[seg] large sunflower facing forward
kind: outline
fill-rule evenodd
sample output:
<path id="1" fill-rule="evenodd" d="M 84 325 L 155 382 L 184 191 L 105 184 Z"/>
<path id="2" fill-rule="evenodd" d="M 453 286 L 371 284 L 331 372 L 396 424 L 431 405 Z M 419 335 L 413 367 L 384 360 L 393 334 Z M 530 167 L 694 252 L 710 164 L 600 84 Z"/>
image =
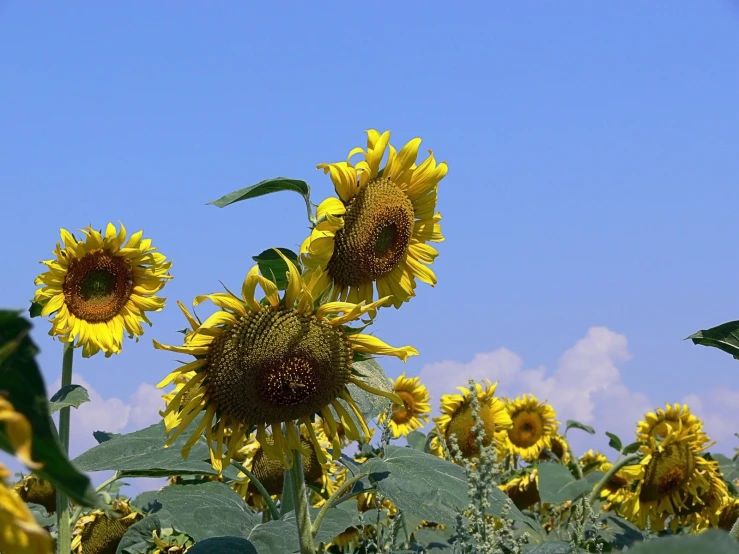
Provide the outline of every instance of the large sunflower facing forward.
<path id="1" fill-rule="evenodd" d="M 516 454 L 526 461 L 533 461 L 537 459 L 544 448 L 551 448 L 552 437 L 556 434 L 559 423 L 555 420 L 556 414 L 553 408 L 548 403 L 541 403 L 532 395 L 525 394 L 513 400 L 506 401 L 506 407 L 513 424 L 507 434 L 507 446 L 510 453 Z"/>
<path id="2" fill-rule="evenodd" d="M 317 413 L 328 427 L 334 459 L 340 455 L 341 447 L 335 425 L 341 423 L 349 440 L 357 440 L 369 434 L 365 420 L 348 391 L 349 382 L 371 393 L 385 396 L 395 403 L 401 401 L 396 395 L 370 387 L 354 372 L 353 361 L 367 355 L 392 355 L 404 360 L 419 353 L 410 346 L 395 348 L 372 336 L 346 326 L 386 302 L 387 297 L 370 304 L 339 302 L 316 305 L 320 275 L 314 274 L 310 281 L 302 277 L 293 263 L 280 254 L 288 267 L 286 291 L 281 299 L 275 283 L 260 274 L 257 266 L 251 269 L 243 282 L 241 298 L 227 292 L 195 297 L 195 305 L 208 299 L 221 309 L 201 323 L 182 307 L 191 327 L 182 346 L 167 346 L 154 341 L 155 348 L 193 355 L 196 359 L 171 372 L 158 386 L 163 387 L 184 374 L 188 381 L 170 401 L 163 413 L 171 444 L 199 414 L 204 414 L 182 451 L 185 457 L 204 432 L 210 448 L 213 467 L 219 471 L 232 459 L 244 436 L 256 427 L 257 439 L 268 457 L 279 460 L 288 468 L 292 465 L 292 450 L 303 450 L 294 421 L 305 426 L 319 458 L 324 458 L 310 420 Z M 262 303 L 254 297 L 257 284 L 263 289 L 266 297 Z M 266 440 L 267 429 L 272 432 L 273 444 Z"/>
<path id="3" fill-rule="evenodd" d="M 309 274 L 323 268 L 322 282 L 329 285 L 330 300 L 345 299 L 351 302 L 372 301 L 375 284 L 380 297 L 392 296 L 396 308 L 415 295 L 416 278 L 434 286 L 436 282 L 435 274 L 427 265 L 433 263 L 438 251 L 426 243 L 443 241 L 439 222 L 442 216 L 435 212 L 439 181 L 448 173 L 445 161 L 437 164 L 432 152 L 419 166 L 415 165 L 421 138 L 412 139 L 398 152 L 389 143 L 390 133 L 368 130 L 367 149 L 354 148 L 345 162 L 319 164 L 318 168 L 329 174 L 339 198 L 331 197 L 323 201 L 317 208 L 318 223 L 301 247 L 301 253 Z M 350 158 L 361 153 L 365 158 L 354 165 Z M 387 150 L 388 154 L 386 164 L 381 170 L 380 165 Z"/>
<path id="4" fill-rule="evenodd" d="M 461 394 L 441 395 L 441 407 L 442 415 L 435 419 L 440 434 L 448 444 L 450 437 L 454 434 L 458 446 L 464 459 L 479 456 L 476 439 L 473 429 L 474 425 L 472 399 L 469 388 L 457 387 Z M 495 441 L 496 448 L 500 448 L 505 440 L 505 431 L 511 427 L 511 420 L 501 399 L 494 396 L 498 383 L 492 384 L 486 380 L 483 387 L 479 382 L 475 384 L 479 406 L 478 417 L 482 420 L 485 437 L 483 441 L 483 446 L 488 446 Z"/>
<path id="5" fill-rule="evenodd" d="M 427 388 L 421 383 L 418 377 L 407 378 L 404 372 L 394 383 L 393 389 L 396 395 L 403 400 L 403 405 L 393 404 L 392 414 L 388 425 L 393 437 L 407 436 L 412 431 L 424 427 L 424 422 L 429 422 L 430 406 L 430 395 Z M 381 425 L 384 421 L 385 416 L 383 412 L 378 420 Z"/>
<path id="6" fill-rule="evenodd" d="M 58 242 L 54 253 L 57 258 L 41 262 L 49 269 L 37 277 L 34 284 L 42 286 L 36 291 L 34 300 L 43 306 L 41 316 L 53 315 L 51 334 L 66 342 L 77 341 L 75 346 L 82 346 L 83 357 L 89 357 L 102 350 L 108 356 L 121 351 L 124 331 L 131 337 L 143 335 L 142 321 L 152 325 L 146 315 L 146 311 L 161 311 L 166 301 L 155 295 L 171 277 L 168 272 L 172 264 L 151 245 L 151 240 L 142 238 L 142 230 L 128 237 L 124 225 L 118 231 L 113 224 L 108 224 L 104 235 L 90 227 L 83 230 L 84 240 L 80 240 L 63 228 L 60 232 L 64 248 Z"/>

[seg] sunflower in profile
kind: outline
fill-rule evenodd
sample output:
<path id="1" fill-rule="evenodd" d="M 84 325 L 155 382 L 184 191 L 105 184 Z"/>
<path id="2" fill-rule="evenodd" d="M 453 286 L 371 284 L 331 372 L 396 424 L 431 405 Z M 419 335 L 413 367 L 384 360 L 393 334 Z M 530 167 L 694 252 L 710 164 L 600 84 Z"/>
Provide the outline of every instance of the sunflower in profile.
<path id="1" fill-rule="evenodd" d="M 605 471 L 602 469 L 604 465 L 609 463 L 609 458 L 600 452 L 589 449 L 579 458 L 579 463 L 585 475 L 593 471 Z"/>
<path id="2" fill-rule="evenodd" d="M 559 422 L 555 420 L 556 414 L 553 408 L 545 402 L 541 403 L 532 395 L 525 394 L 513 400 L 506 400 L 506 408 L 512 422 L 512 426 L 506 434 L 508 453 L 516 454 L 526 461 L 530 462 L 536 460 L 543 449 L 551 447 L 552 437 L 556 434 Z"/>
<path id="3" fill-rule="evenodd" d="M 685 505 L 685 500 L 691 496 L 700 498 L 702 491 L 708 491 L 710 484 L 707 473 L 711 467 L 710 462 L 700 455 L 704 448 L 695 441 L 694 435 L 689 435 L 685 429 L 680 433 L 672 429 L 662 440 L 653 436 L 640 448 L 645 455 L 635 469 L 641 470 L 642 477 L 636 480 L 636 486 L 633 493 L 622 503 L 622 513 L 638 526 L 645 528 L 648 520 L 654 531 L 662 531 L 667 517 L 676 516 Z"/>
<path id="4" fill-rule="evenodd" d="M 699 496 L 690 495 L 684 500 L 683 504 L 677 511 L 677 516 L 669 523 L 674 534 L 679 526 L 690 527 L 692 532 L 698 532 L 706 529 L 719 527 L 719 522 L 722 511 L 730 499 L 727 486 L 721 475 L 717 461 L 708 461 L 708 467 L 706 467 L 704 475 L 708 481 L 708 487 L 701 490 Z"/>
<path id="5" fill-rule="evenodd" d="M 53 316 L 50 334 L 65 342 L 76 342 L 75 347 L 82 346 L 83 357 L 89 357 L 102 350 L 107 357 L 121 351 L 124 331 L 132 338 L 143 334 L 142 322 L 151 323 L 146 315 L 147 311 L 161 311 L 166 300 L 155 295 L 171 277 L 168 272 L 172 264 L 151 245 L 151 239 L 142 239 L 142 230 L 128 237 L 124 225 L 118 231 L 112 223 L 107 226 L 105 235 L 89 227 L 81 231 L 84 239 L 79 239 L 65 229 L 61 229 L 61 237 L 64 247 L 57 243 L 54 259 L 41 262 L 49 269 L 37 277 L 34 284 L 42 286 L 36 291 L 34 300 L 43 306 L 41 316 Z"/>
<path id="6" fill-rule="evenodd" d="M 16 492 L 24 502 L 41 505 L 45 508 L 48 514 L 54 514 L 56 511 L 56 490 L 51 483 L 34 475 L 25 476 L 25 477 L 13 487 Z"/>
<path id="7" fill-rule="evenodd" d="M 392 415 L 388 424 L 392 433 L 393 439 L 402 436 L 406 436 L 412 431 L 424 427 L 424 422 L 429 422 L 430 406 L 430 395 L 427 388 L 421 383 L 419 377 L 407 378 L 404 372 L 394 383 L 393 389 L 396 395 L 403 400 L 403 405 L 393 404 Z M 378 419 L 378 423 L 382 424 L 386 418 L 384 412 Z"/>
<path id="8" fill-rule="evenodd" d="M 76 523 L 74 527 L 71 547 L 74 554 L 102 554 L 115 553 L 119 543 L 126 532 L 133 524 L 143 519 L 143 515 L 133 510 L 127 500 L 115 500 L 109 513 L 99 510 L 93 512 L 80 518 Z"/>
<path id="9" fill-rule="evenodd" d="M 458 387 L 461 394 L 441 395 L 441 407 L 442 415 L 435 419 L 439 434 L 449 446 L 450 436 L 454 435 L 459 449 L 463 457 L 467 459 L 478 456 L 477 440 L 473 428 L 475 424 L 470 388 Z M 511 419 L 506 410 L 503 401 L 499 398 L 494 396 L 498 383 L 492 384 L 486 380 L 484 386 L 479 383 L 475 383 L 475 387 L 479 406 L 478 418 L 482 420 L 485 436 L 483 442 L 485 447 L 495 443 L 497 450 L 505 442 L 505 433 L 511 426 Z"/>
<path id="10" fill-rule="evenodd" d="M 532 471 L 523 473 L 523 474 L 513 478 L 499 487 L 513 502 L 518 509 L 526 509 L 541 502 L 538 486 L 538 471 L 534 468 Z"/>
<path id="11" fill-rule="evenodd" d="M 554 460 L 558 461 L 566 465 L 571 461 L 571 458 L 567 441 L 562 435 L 556 433 L 551 438 L 551 443 L 549 448 L 542 450 L 538 456 L 539 461 L 553 461 L 552 455 L 554 455 Z"/>
<path id="12" fill-rule="evenodd" d="M 658 408 L 653 412 L 645 414 L 644 420 L 637 422 L 637 441 L 646 442 L 652 437 L 662 441 L 671 431 L 692 436 L 697 444 L 701 445 L 708 441 L 703 430 L 703 424 L 701 420 L 691 413 L 688 406 L 676 403 L 672 405 L 666 404 L 665 409 Z"/>
<path id="13" fill-rule="evenodd" d="M 281 299 L 276 284 L 259 273 L 258 265 L 249 271 L 243 284 L 241 298 L 227 292 L 196 297 L 194 305 L 208 299 L 221 309 L 201 323 L 183 308 L 191 327 L 182 346 L 167 346 L 154 341 L 156 348 L 195 356 L 194 360 L 174 370 L 157 386 L 164 387 L 181 375 L 194 374 L 169 402 L 163 414 L 169 435 L 168 446 L 202 413 L 200 420 L 182 450 L 184 457 L 204 433 L 209 445 L 213 467 L 220 472 L 228 464 L 246 436 L 255 428 L 257 440 L 268 458 L 281 461 L 285 467 L 292 467 L 292 450 L 303 450 L 295 420 L 307 430 L 321 463 L 326 463 L 310 419 L 319 414 L 329 429 L 333 458 L 337 459 L 342 451 L 335 424 L 341 423 L 349 440 L 358 440 L 369 433 L 365 419 L 346 388 L 349 383 L 395 402 L 402 402 L 394 393 L 379 390 L 367 384 L 354 369 L 353 362 L 368 355 L 392 355 L 404 360 L 419 353 L 410 346 L 394 348 L 374 336 L 361 333 L 347 325 L 386 302 L 386 297 L 370 304 L 335 302 L 318 305 L 320 275 L 314 274 L 310 281 L 301 276 L 296 266 L 278 251 L 288 268 L 286 289 Z M 263 289 L 266 297 L 262 303 L 254 297 L 257 284 Z M 266 439 L 268 429 L 273 439 L 271 443 Z M 176 414 L 176 418 L 165 419 L 170 412 Z"/>
<path id="14" fill-rule="evenodd" d="M 398 152 L 389 143 L 390 133 L 368 130 L 367 150 L 358 147 L 351 151 L 346 162 L 320 164 L 318 168 L 329 174 L 338 196 L 325 199 L 317 208 L 318 223 L 301 246 L 301 254 L 309 276 L 319 271 L 322 285 L 327 285 L 330 300 L 340 299 L 355 303 L 363 301 L 372 302 L 375 285 L 380 297 L 391 296 L 396 308 L 415 295 L 416 278 L 434 286 L 437 278 L 427 264 L 432 264 L 439 252 L 427 243 L 444 241 L 440 227 L 441 214 L 435 212 L 439 182 L 448 173 L 445 161 L 437 164 L 432 152 L 420 165 L 416 165 L 421 138 L 412 139 Z M 353 165 L 350 158 L 359 153 L 365 158 Z M 387 151 L 388 155 L 384 168 L 379 168 Z"/>

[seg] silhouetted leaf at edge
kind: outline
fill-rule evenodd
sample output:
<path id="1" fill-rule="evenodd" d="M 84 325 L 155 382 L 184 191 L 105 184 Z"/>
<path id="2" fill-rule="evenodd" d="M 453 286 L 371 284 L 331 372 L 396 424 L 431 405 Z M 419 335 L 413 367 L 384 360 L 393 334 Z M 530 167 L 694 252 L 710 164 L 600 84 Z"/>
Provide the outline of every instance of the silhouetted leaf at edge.
<path id="1" fill-rule="evenodd" d="M 32 459 L 43 464 L 42 468 L 34 472 L 41 477 L 53 483 L 56 488 L 65 492 L 72 501 L 85 506 L 97 506 L 99 501 L 88 477 L 76 469 L 70 462 L 61 447 L 48 410 L 48 398 L 43 379 L 35 359 L 38 349 L 28 335 L 31 328 L 31 323 L 16 312 L 0 309 L 0 351 L 4 352 L 0 360 L 0 391 L 4 391 L 16 410 L 27 418 L 31 425 L 33 434 L 32 451 Z M 0 425 L 0 448 L 12 454 L 12 449 L 4 431 L 4 426 Z"/>
<path id="2" fill-rule="evenodd" d="M 76 384 L 72 384 L 62 388 L 53 395 L 49 402 L 49 410 L 52 414 L 65 407 L 72 407 L 77 408 L 82 404 L 89 401 L 89 395 L 87 391 L 83 386 Z"/>
<path id="3" fill-rule="evenodd" d="M 43 309 L 43 305 L 41 303 L 34 301 L 32 301 L 29 308 L 29 314 L 30 318 L 34 318 L 40 316 Z"/>
<path id="4" fill-rule="evenodd" d="M 710 529 L 697 535 L 688 535 L 658 538 L 639 544 L 628 550 L 628 554 L 694 554 L 698 553 L 715 554 L 739 554 L 739 544 L 727 532 Z"/>
<path id="5" fill-rule="evenodd" d="M 204 540 L 199 542 L 188 549 L 188 554 L 260 554 L 249 540 L 239 537 L 218 537 Z"/>
<path id="6" fill-rule="evenodd" d="M 694 344 L 717 348 L 731 355 L 735 358 L 739 358 L 739 321 L 731 321 L 709 329 L 699 331 L 688 337 Z"/>
<path id="7" fill-rule="evenodd" d="M 258 264 L 262 275 L 272 280 L 277 286 L 279 290 L 284 290 L 287 285 L 287 275 L 288 267 L 286 263 L 272 247 L 251 258 Z M 298 255 L 290 249 L 282 248 L 277 248 L 280 252 L 297 266 L 298 262 Z"/>
<path id="8" fill-rule="evenodd" d="M 592 435 L 596 434 L 595 433 L 595 429 L 592 427 L 575 420 L 566 420 L 566 431 L 572 428 L 580 429 Z"/>
<path id="9" fill-rule="evenodd" d="M 304 198 L 307 205 L 310 205 L 310 188 L 305 181 L 279 177 L 262 181 L 254 185 L 240 189 L 225 195 L 218 199 L 207 203 L 222 208 L 237 202 L 254 198 L 271 193 L 282 191 L 293 191 L 301 194 Z"/>
<path id="10" fill-rule="evenodd" d="M 622 451 L 623 445 L 621 439 L 616 435 L 610 432 L 604 432 L 609 438 L 609 446 L 620 452 Z"/>
<path id="11" fill-rule="evenodd" d="M 94 431 L 93 436 L 98 443 L 99 444 L 120 436 L 120 434 L 105 432 L 106 431 Z"/>
<path id="12" fill-rule="evenodd" d="M 204 482 L 195 484 L 170 485 L 158 492 L 156 499 L 168 513 L 174 526 L 178 531 L 188 534 L 197 542 L 215 536 L 228 536 L 248 538 L 250 533 L 259 522 L 257 515 L 251 512 L 241 496 L 221 482 Z"/>
<path id="13" fill-rule="evenodd" d="M 209 452 L 206 444 L 199 442 L 191 450 L 187 460 L 182 459 L 181 449 L 197 426 L 200 418 L 198 416 L 168 449 L 163 447 L 167 440 L 164 422 L 159 422 L 137 432 L 113 436 L 77 457 L 74 462 L 77 467 L 85 471 L 117 470 L 125 477 L 161 477 L 192 474 L 213 475 L 217 473 L 212 467 L 209 461 Z M 222 472 L 227 476 L 235 478 L 238 472 L 232 467 L 228 467 Z"/>
<path id="14" fill-rule="evenodd" d="M 139 554 L 146 551 L 152 538 L 152 533 L 155 531 L 159 532 L 161 529 L 160 521 L 157 515 L 149 515 L 133 525 L 126 531 L 117 547 L 116 554 Z"/>

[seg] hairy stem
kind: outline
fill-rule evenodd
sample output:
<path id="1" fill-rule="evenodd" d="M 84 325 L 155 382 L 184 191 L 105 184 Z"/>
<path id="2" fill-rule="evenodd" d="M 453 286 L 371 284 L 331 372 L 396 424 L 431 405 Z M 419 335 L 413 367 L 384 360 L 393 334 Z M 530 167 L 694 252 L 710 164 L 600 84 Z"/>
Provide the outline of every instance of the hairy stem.
<path id="1" fill-rule="evenodd" d="M 346 481 L 327 499 L 326 503 L 322 506 L 313 523 L 311 531 L 313 536 L 315 536 L 319 529 L 323 520 L 326 516 L 329 510 L 337 504 L 340 497 L 358 481 L 368 474 L 364 473 L 360 473 Z"/>
<path id="2" fill-rule="evenodd" d="M 293 462 L 292 467 L 288 471 L 291 482 L 297 522 L 300 547 L 300 554 L 316 554 L 316 550 L 312 533 L 312 526 L 308 506 L 308 501 L 306 492 L 305 479 L 303 468 L 302 455 L 299 450 L 292 450 Z"/>
<path id="3" fill-rule="evenodd" d="M 729 534 L 734 538 L 734 539 L 739 540 L 739 518 L 737 518 L 731 529 Z"/>
<path id="4" fill-rule="evenodd" d="M 68 497 L 63 491 L 57 490 L 57 510 L 58 547 L 57 552 L 60 554 L 70 554 L 71 550 L 70 510 Z M 61 383 L 61 388 L 71 385 L 73 368 L 73 357 L 74 351 L 72 342 L 65 342 L 64 344 Z M 70 406 L 60 409 L 59 424 L 59 437 L 64 453 L 68 455 L 69 449 L 70 423 Z"/>
<path id="5" fill-rule="evenodd" d="M 615 463 L 613 466 L 596 485 L 592 491 L 588 499 L 588 502 L 591 506 L 599 497 L 600 493 L 607 484 L 619 470 L 637 460 L 642 456 L 638 452 L 624 457 Z"/>

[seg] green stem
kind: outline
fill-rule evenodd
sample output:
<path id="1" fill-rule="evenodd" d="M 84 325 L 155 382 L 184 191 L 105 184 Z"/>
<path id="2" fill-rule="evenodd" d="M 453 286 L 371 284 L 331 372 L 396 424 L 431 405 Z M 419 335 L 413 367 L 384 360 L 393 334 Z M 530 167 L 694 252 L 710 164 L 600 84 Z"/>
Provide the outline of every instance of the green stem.
<path id="1" fill-rule="evenodd" d="M 106 487 L 113 483 L 121 477 L 120 472 L 115 472 L 113 476 L 101 484 L 96 488 L 96 492 L 100 492 Z M 78 506 L 73 514 L 71 518 L 70 525 L 70 529 L 73 529 L 73 527 L 79 518 L 83 509 L 82 506 Z"/>
<path id="2" fill-rule="evenodd" d="M 563 439 L 567 448 L 567 452 L 569 453 L 570 457 L 576 468 L 578 479 L 583 479 L 583 475 L 582 468 L 577 458 L 575 458 L 574 454 L 568 440 L 564 437 Z"/>
<path id="3" fill-rule="evenodd" d="M 288 470 L 292 486 L 293 496 L 293 500 L 295 504 L 295 508 L 301 554 L 316 554 L 316 550 L 312 533 L 312 526 L 308 506 L 302 458 L 302 455 L 299 450 L 292 450 L 293 462 L 292 468 Z"/>
<path id="4" fill-rule="evenodd" d="M 70 510 L 68 496 L 62 491 L 57 489 L 57 504 L 58 554 L 71 554 L 71 549 Z M 73 366 L 73 357 L 74 351 L 72 342 L 65 342 L 64 344 L 61 383 L 61 388 L 71 385 Z M 59 424 L 59 437 L 64 453 L 68 455 L 69 449 L 70 423 L 70 406 L 60 409 Z"/>
<path id="5" fill-rule="evenodd" d="M 315 520 L 312 525 L 311 531 L 313 536 L 315 536 L 319 529 L 323 520 L 326 516 L 329 510 L 337 504 L 338 504 L 337 500 L 358 481 L 368 474 L 364 473 L 359 473 L 350 479 L 344 482 L 327 500 L 318 513 Z"/>
<path id="6" fill-rule="evenodd" d="M 236 461 L 232 460 L 231 463 L 234 467 L 246 475 L 254 485 L 267 504 L 272 520 L 280 520 L 280 515 L 275 503 L 271 496 L 263 485 L 254 474 L 243 465 Z"/>
<path id="7" fill-rule="evenodd" d="M 638 452 L 627 456 L 614 463 L 613 467 L 610 469 L 596 485 L 592 491 L 588 499 L 588 503 L 592 505 L 599 497 L 601 491 L 619 470 L 634 461 L 638 460 L 642 456 Z"/>

